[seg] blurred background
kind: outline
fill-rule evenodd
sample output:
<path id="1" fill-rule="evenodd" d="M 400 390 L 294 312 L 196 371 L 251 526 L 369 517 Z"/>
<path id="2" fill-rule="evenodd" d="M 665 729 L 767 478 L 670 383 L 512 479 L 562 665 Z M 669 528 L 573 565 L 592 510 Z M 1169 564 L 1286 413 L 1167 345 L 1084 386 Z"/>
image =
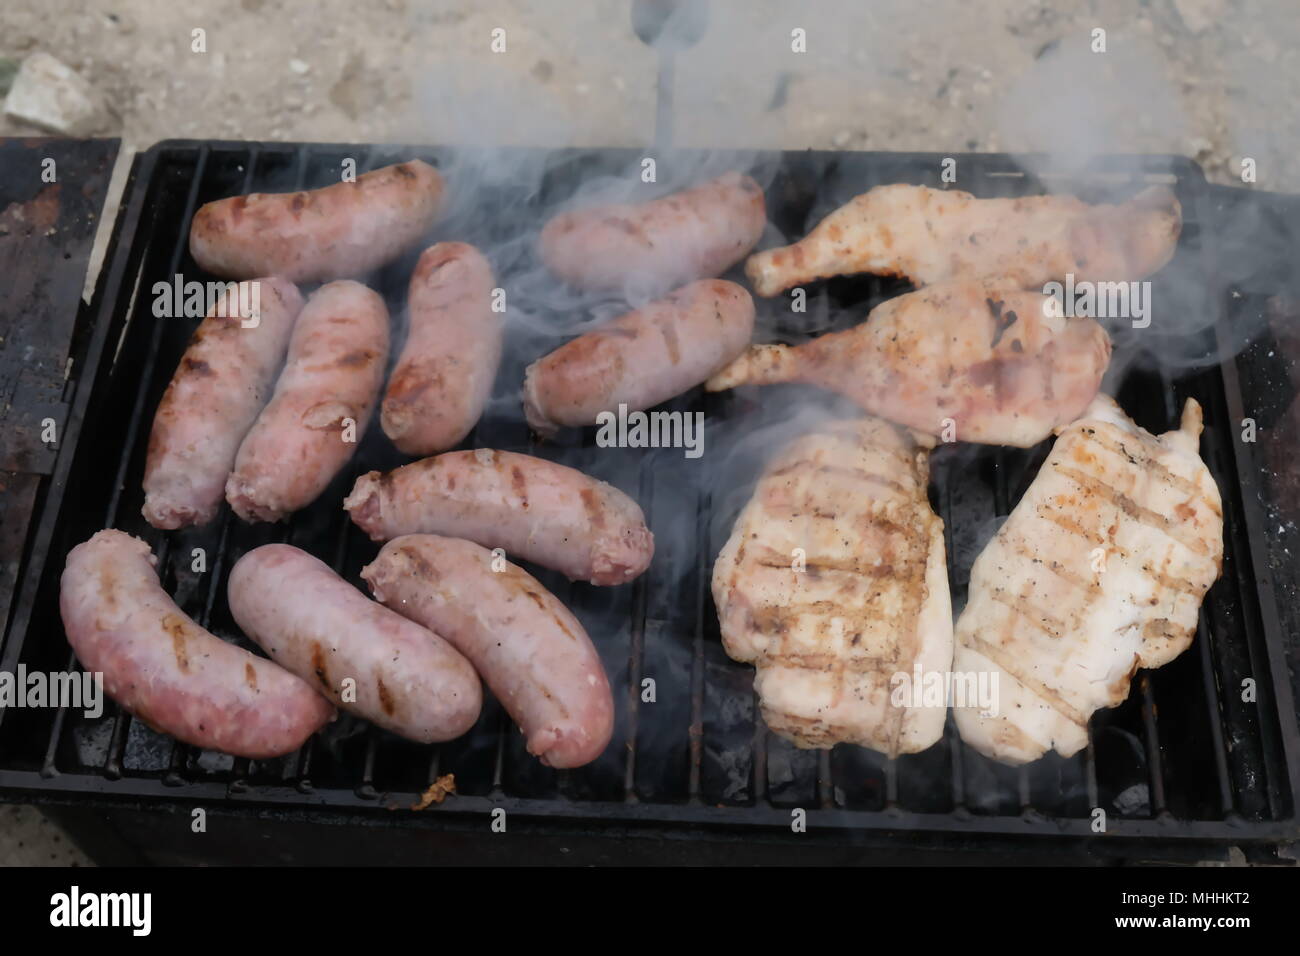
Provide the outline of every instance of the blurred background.
<path id="1" fill-rule="evenodd" d="M 1194 158 L 1212 181 L 1239 185 L 1247 159 L 1260 189 L 1300 192 L 1300 21 L 1295 0 L 719 0 L 660 5 L 622 0 L 231 0 L 6 0 L 0 7 L 0 136 L 87 135 L 123 138 L 116 189 L 133 153 L 168 137 L 308 141 L 630 146 L 670 137 L 677 145 L 868 150 L 1047 152 L 1067 161 L 1102 152 L 1170 152 Z M 0 863 L 65 863 L 81 859 L 65 838 L 28 808 L 0 806 Z M 659 85 L 673 98 L 672 124 L 655 132 Z M 103 218 L 110 223 L 117 204 L 111 196 Z"/>

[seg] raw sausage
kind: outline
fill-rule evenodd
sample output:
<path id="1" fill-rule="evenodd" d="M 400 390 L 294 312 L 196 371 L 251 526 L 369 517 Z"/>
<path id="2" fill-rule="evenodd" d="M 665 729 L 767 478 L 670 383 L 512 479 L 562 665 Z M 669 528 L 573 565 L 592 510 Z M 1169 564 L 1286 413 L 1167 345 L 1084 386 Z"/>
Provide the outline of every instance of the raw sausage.
<path id="1" fill-rule="evenodd" d="M 275 521 L 310 504 L 349 460 L 375 409 L 389 347 L 388 313 L 381 297 L 365 286 L 350 280 L 325 284 L 307 300 L 290 340 L 288 363 L 280 377 L 273 396 L 240 446 L 235 467 L 226 484 L 226 498 L 244 521 Z"/>
<path id="2" fill-rule="evenodd" d="M 692 280 L 720 275 L 747 254 L 761 237 L 767 221 L 763 191 L 751 177 L 732 171 L 699 186 L 640 204 L 605 205 L 562 213 L 550 219 L 539 237 L 542 260 L 552 272 L 570 284 L 585 289 L 615 291 L 637 284 L 653 292 L 662 292 Z"/>
<path id="3" fill-rule="evenodd" d="M 612 732 L 613 701 L 603 666 L 589 638 L 573 614 L 522 569 L 506 562 L 493 569 L 493 553 L 469 541 L 430 535 L 407 535 L 390 541 L 361 573 L 377 599 L 407 617 L 446 637 L 470 660 L 525 735 L 528 751 L 552 768 L 572 768 L 591 762 L 606 748 Z"/>
<path id="4" fill-rule="evenodd" d="M 279 275 L 300 283 L 359 277 L 392 260 L 420 239 L 436 220 L 441 204 L 444 181 L 436 169 L 417 160 L 366 172 L 354 180 L 310 191 L 239 196 L 204 204 L 194 215 L 190 233 L 190 253 L 201 268 L 217 276 L 242 279 L 265 274 Z"/>
<path id="5" fill-rule="evenodd" d="M 617 412 L 619 404 L 626 404 L 628 412 L 649 408 L 699 385 L 742 353 L 750 342 L 754 323 L 754 302 L 747 291 L 735 283 L 717 279 L 694 282 L 653 303 L 612 320 L 558 348 L 527 367 L 523 389 L 524 407 L 528 423 L 541 434 L 551 433 L 559 426 L 593 425 L 602 411 Z"/>
<path id="6" fill-rule="evenodd" d="M 413 456 L 433 454 L 456 446 L 476 424 L 489 397 L 501 356 L 503 332 L 502 316 L 492 310 L 493 278 L 490 264 L 474 246 L 459 242 L 434 244 L 421 255 L 410 282 L 408 300 L 409 334 L 388 385 L 382 405 L 381 422 L 384 432 L 402 452 Z"/>
<path id="7" fill-rule="evenodd" d="M 84 669 L 103 673 L 105 692 L 145 724 L 189 744 L 252 759 L 267 759 L 293 752 L 335 715 L 333 707 L 304 681 L 278 665 L 212 635 L 186 616 L 161 587 L 154 567 L 156 560 L 146 543 L 121 531 L 103 530 L 70 552 L 61 581 L 60 610 L 67 637 Z"/>
<path id="8" fill-rule="evenodd" d="M 344 505 L 354 522 L 377 542 L 412 533 L 434 533 L 472 540 L 564 573 L 568 578 L 598 585 L 624 584 L 646 570 L 653 554 L 653 537 L 636 502 L 613 486 L 568 467 L 528 455 L 484 449 L 448 453 L 409 464 L 388 473 L 371 472 L 359 478 Z"/>
<path id="9" fill-rule="evenodd" d="M 283 362 L 293 326 L 303 302 L 295 286 L 281 278 L 264 278 L 242 283 L 223 295 L 198 327 L 157 409 L 149 441 L 143 484 L 145 495 L 143 514 L 153 527 L 171 529 L 208 523 L 215 515 L 240 444 L 271 393 L 276 373 Z M 242 325 L 254 317 L 242 315 L 240 306 L 258 305 L 257 323 L 251 328 Z"/>
<path id="10" fill-rule="evenodd" d="M 369 599 L 314 556 L 288 545 L 271 543 L 248 552 L 233 566 L 228 585 L 228 605 L 238 626 L 279 664 L 304 679 L 336 704 L 402 736 L 421 743 L 442 742 L 462 735 L 475 723 L 481 707 L 481 684 L 470 663 L 442 638 Z"/>

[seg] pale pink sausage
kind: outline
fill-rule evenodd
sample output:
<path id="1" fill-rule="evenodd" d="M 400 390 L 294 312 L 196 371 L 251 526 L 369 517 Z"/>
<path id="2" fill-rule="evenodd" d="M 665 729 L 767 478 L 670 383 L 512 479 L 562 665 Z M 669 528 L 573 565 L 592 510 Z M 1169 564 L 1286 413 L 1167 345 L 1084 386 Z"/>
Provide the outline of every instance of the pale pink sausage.
<path id="1" fill-rule="evenodd" d="M 663 292 L 691 280 L 717 276 L 744 257 L 760 238 L 767 222 L 763 191 L 750 176 L 731 171 L 699 186 L 639 204 L 604 205 L 562 213 L 549 220 L 539 237 L 542 260 L 552 272 L 572 285 L 593 290 L 619 290 L 635 285 Z"/>
<path id="2" fill-rule="evenodd" d="M 239 196 L 204 204 L 193 216 L 190 234 L 190 252 L 201 268 L 215 275 L 239 279 L 268 274 L 280 275 L 301 283 L 360 277 L 390 261 L 421 238 L 436 220 L 442 201 L 443 179 L 434 168 L 418 160 L 381 168 L 347 181 L 311 191 Z"/>
<path id="3" fill-rule="evenodd" d="M 161 587 L 154 567 L 156 560 L 146 543 L 123 532 L 106 529 L 70 551 L 61 581 L 60 609 L 66 635 L 84 669 L 102 673 L 106 693 L 148 726 L 191 745 L 252 759 L 267 759 L 293 752 L 334 716 L 334 708 L 305 682 L 278 665 L 213 636 L 184 614 Z"/>
<path id="4" fill-rule="evenodd" d="M 476 424 L 491 393 L 502 350 L 503 328 L 502 315 L 492 310 L 494 281 L 490 264 L 474 246 L 459 242 L 433 245 L 422 254 L 411 277 L 408 296 L 409 334 L 386 390 L 381 413 L 382 429 L 400 450 L 409 455 L 428 455 L 456 446 Z"/>
<path id="5" fill-rule="evenodd" d="M 306 680 L 338 706 L 406 738 L 425 744 L 450 740 L 470 730 L 481 708 L 481 684 L 471 664 L 444 639 L 368 598 L 314 556 L 288 545 L 271 543 L 248 552 L 233 566 L 228 585 L 228 602 L 233 617 L 243 632 L 282 666 Z"/>
<path id="6" fill-rule="evenodd" d="M 627 583 L 648 568 L 655 546 L 640 506 L 620 490 L 574 469 L 539 458 L 510 452 L 479 449 L 453 452 L 411 463 L 388 473 L 371 472 L 359 478 L 343 506 L 372 540 L 381 541 L 412 533 L 431 533 L 464 538 L 564 573 L 569 578 L 603 586 Z"/>
<path id="7" fill-rule="evenodd" d="M 303 301 L 295 285 L 279 278 L 263 278 L 238 284 L 223 294 L 196 331 L 156 411 L 149 441 L 143 484 L 145 495 L 143 514 L 153 527 L 168 529 L 205 524 L 215 516 L 241 442 L 269 397 Z"/>
<path id="8" fill-rule="evenodd" d="M 572 768 L 592 761 L 607 747 L 613 727 L 613 701 L 604 669 L 592 643 L 573 614 L 523 570 L 505 561 L 494 571 L 492 552 L 468 541 L 431 535 L 408 535 L 391 540 L 361 573 L 377 599 L 401 614 L 445 637 L 468 657 L 526 737 L 528 751 L 553 768 Z"/>
<path id="9" fill-rule="evenodd" d="M 372 416 L 380 390 L 389 347 L 389 319 L 382 297 L 362 284 L 342 280 L 320 287 L 306 302 L 290 340 L 288 360 L 271 399 L 240 446 L 235 467 L 226 484 L 226 497 L 234 510 L 244 521 L 276 521 L 311 503 L 352 456 Z"/>
<path id="10" fill-rule="evenodd" d="M 750 293 L 735 283 L 714 279 L 694 282 L 653 303 L 612 320 L 571 341 L 527 367 L 522 395 L 527 420 L 539 433 L 546 434 L 561 426 L 594 425 L 600 412 L 618 413 L 622 403 L 630 412 L 650 408 L 701 384 L 743 352 L 751 340 L 755 311 Z"/>

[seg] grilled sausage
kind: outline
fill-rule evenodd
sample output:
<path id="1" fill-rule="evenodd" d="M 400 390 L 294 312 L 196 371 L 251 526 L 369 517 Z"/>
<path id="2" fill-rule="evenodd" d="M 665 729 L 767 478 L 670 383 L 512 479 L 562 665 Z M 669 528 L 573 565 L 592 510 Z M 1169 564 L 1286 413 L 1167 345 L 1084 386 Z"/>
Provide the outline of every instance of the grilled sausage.
<path id="1" fill-rule="evenodd" d="M 215 516 L 242 440 L 267 400 L 303 301 L 296 287 L 281 278 L 265 278 L 242 283 L 224 293 L 197 329 L 157 409 L 150 436 L 143 484 L 145 495 L 143 514 L 153 527 L 168 529 L 205 524 Z M 246 329 L 242 323 L 257 321 Z"/>
<path id="2" fill-rule="evenodd" d="M 239 279 L 268 274 L 280 275 L 300 283 L 359 277 L 390 261 L 416 242 L 431 227 L 441 206 L 443 179 L 434 168 L 418 160 L 381 168 L 347 181 L 311 191 L 239 196 L 204 204 L 193 216 L 190 233 L 190 253 L 201 268 L 215 275 Z"/>
<path id="3" fill-rule="evenodd" d="M 602 411 L 616 412 L 621 403 L 630 411 L 647 409 L 701 384 L 744 351 L 752 335 L 755 312 L 752 298 L 741 286 L 722 280 L 701 280 L 680 288 L 665 298 L 612 320 L 556 349 L 528 367 L 523 388 L 524 408 L 528 423 L 541 434 L 552 432 L 559 426 L 593 425 Z"/>
<path id="4" fill-rule="evenodd" d="M 187 744 L 252 759 L 267 759 L 293 752 L 335 715 L 332 706 L 305 682 L 278 665 L 212 635 L 186 616 L 159 585 L 154 556 L 145 542 L 117 530 L 103 530 L 70 552 L 61 581 L 60 610 L 67 637 L 84 669 L 102 673 L 107 694 L 144 723 Z"/>
<path id="5" fill-rule="evenodd" d="M 573 768 L 590 762 L 604 750 L 612 734 L 613 702 L 604 669 L 592 643 L 573 614 L 526 572 L 506 562 L 495 572 L 492 553 L 472 542 L 429 535 L 408 535 L 390 541 L 361 573 L 377 599 L 396 611 L 442 635 L 467 656 L 526 736 L 527 750 L 551 768 Z"/>
<path id="6" fill-rule="evenodd" d="M 275 521 L 311 503 L 351 457 L 376 406 L 389 347 L 388 313 L 381 297 L 365 286 L 350 280 L 323 285 L 307 300 L 291 337 L 288 361 L 270 401 L 240 446 L 235 467 L 226 484 L 226 497 L 237 514 L 246 521 Z"/>
<path id="7" fill-rule="evenodd" d="M 442 742 L 462 735 L 476 722 L 481 706 L 481 684 L 470 663 L 442 638 L 366 597 L 317 558 L 287 544 L 269 544 L 248 552 L 233 566 L 228 585 L 229 608 L 240 628 L 279 664 L 313 685 L 337 705 L 399 735 L 421 743 Z"/>
<path id="8" fill-rule="evenodd" d="M 409 533 L 433 533 L 468 539 L 489 548 L 503 548 L 509 553 L 596 585 L 622 584 L 644 572 L 653 554 L 653 537 L 636 502 L 616 488 L 576 470 L 542 459 L 517 453 L 482 449 L 448 453 L 409 464 L 386 474 L 372 472 L 359 478 L 344 505 L 355 523 L 377 542 Z"/>
<path id="9" fill-rule="evenodd" d="M 422 253 L 409 284 L 409 334 L 388 385 L 382 405 L 381 422 L 384 431 L 399 449 L 409 455 L 428 455 L 451 448 L 460 442 L 476 424 L 490 395 L 501 355 L 503 332 L 501 317 L 490 308 L 494 281 L 490 265 L 478 250 L 466 243 L 438 243 Z"/>
<path id="10" fill-rule="evenodd" d="M 553 273 L 574 286 L 592 290 L 621 290 L 634 283 L 660 293 L 692 280 L 719 275 L 746 255 L 760 238 L 767 222 L 763 191 L 751 177 L 734 171 L 699 186 L 640 204 L 599 206 L 562 213 L 550 219 L 539 237 L 542 260 Z"/>

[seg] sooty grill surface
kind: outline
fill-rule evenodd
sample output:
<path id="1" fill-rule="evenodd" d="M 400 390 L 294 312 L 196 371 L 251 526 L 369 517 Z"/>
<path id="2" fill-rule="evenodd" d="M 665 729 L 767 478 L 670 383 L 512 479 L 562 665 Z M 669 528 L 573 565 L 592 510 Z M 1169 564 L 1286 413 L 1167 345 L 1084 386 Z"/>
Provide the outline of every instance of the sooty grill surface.
<path id="1" fill-rule="evenodd" d="M 1152 329 L 1113 329 L 1116 358 L 1107 382 L 1129 414 L 1155 432 L 1175 426 L 1183 399 L 1195 396 L 1205 408 L 1204 456 L 1224 496 L 1226 525 L 1224 575 L 1207 596 L 1194 646 L 1168 667 L 1139 674 L 1124 705 L 1093 716 L 1088 748 L 1069 760 L 1053 755 L 1024 768 L 1001 767 L 962 745 L 950 720 L 943 741 L 924 753 L 891 760 L 859 747 L 803 752 L 765 731 L 752 690 L 753 671 L 724 655 L 708 584 L 712 563 L 774 444 L 809 407 L 837 407 L 814 388 L 782 387 L 707 396 L 698 389 L 665 405 L 666 410 L 705 413 L 704 455 L 688 460 L 680 449 L 600 448 L 590 428 L 541 444 L 529 434 L 516 398 L 525 365 L 572 334 L 589 313 L 618 311 L 610 302 L 578 301 L 546 284 L 529 242 L 552 208 L 594 182 L 628 182 L 639 175 L 641 153 L 511 151 L 508 165 L 468 152 L 400 148 L 171 142 L 138 158 L 97 319 L 109 326 L 86 367 L 98 369 L 65 475 L 51 494 L 48 552 L 37 548 L 0 666 L 57 670 L 75 666 L 59 622 L 56 585 L 67 550 L 104 526 L 119 527 L 152 543 L 166 588 L 199 624 L 250 648 L 232 623 L 224 596 L 229 569 L 242 553 L 270 541 L 288 541 L 322 558 L 352 582 L 378 549 L 347 521 L 340 503 L 358 474 L 404 463 L 374 422 L 352 462 L 317 502 L 284 525 L 245 525 L 224 511 L 210 527 L 163 534 L 140 518 L 145 447 L 154 408 L 199 319 L 154 319 L 151 288 L 177 274 L 204 280 L 185 249 L 189 218 L 202 202 L 241 193 L 329 185 L 349 156 L 364 170 L 421 155 L 447 171 L 453 209 L 428 238 L 474 241 L 488 251 L 510 302 L 510 336 L 492 404 L 465 447 L 494 447 L 550 457 L 609 481 L 641 502 L 658 545 L 650 572 L 627 587 L 595 588 L 529 567 L 583 621 L 602 656 L 615 694 L 617 721 L 610 748 L 585 769 L 555 773 L 525 754 L 522 738 L 490 695 L 473 731 L 439 748 L 412 744 L 345 715 L 289 758 L 253 763 L 179 745 L 110 706 L 99 720 L 68 711 L 12 710 L 0 715 L 0 789 L 29 797 L 216 800 L 284 807 L 326 807 L 360 813 L 406 807 L 439 775 L 454 772 L 458 794 L 423 814 L 398 814 L 411 823 L 499 807 L 541 819 L 753 828 L 788 834 L 792 808 L 804 808 L 811 828 L 1008 835 L 1089 836 L 1098 807 L 1112 836 L 1242 842 L 1295 839 L 1294 784 L 1283 733 L 1294 717 L 1275 699 L 1267 620 L 1257 597 L 1219 352 L 1225 338 L 1200 171 L 1184 160 L 1156 157 L 1107 160 L 1071 177 L 1035 176 L 997 155 L 958 156 L 958 187 L 986 197 L 1069 190 L 1090 201 L 1123 198 L 1152 181 L 1171 184 L 1183 204 L 1185 227 L 1175 261 L 1154 279 Z M 955 610 L 963 606 L 970 563 L 1032 479 L 1051 445 L 1025 450 L 941 445 L 932 458 L 931 498 L 945 522 Z M 745 157 L 765 186 L 773 225 L 792 238 L 854 194 L 890 181 L 940 186 L 938 155 L 792 153 Z M 759 301 L 759 339 L 795 341 L 861 321 L 872 306 L 909 288 L 897 281 L 851 276 L 809 286 L 806 313 L 793 312 L 789 296 Z M 369 278 L 399 322 L 416 249 Z M 682 155 L 680 167 L 701 175 L 726 158 Z M 1248 676 L 1260 687 L 1258 703 L 1244 704 L 1235 691 Z M 190 570 L 196 547 L 208 555 L 205 573 Z M 644 678 L 654 680 L 655 702 L 641 701 Z"/>

